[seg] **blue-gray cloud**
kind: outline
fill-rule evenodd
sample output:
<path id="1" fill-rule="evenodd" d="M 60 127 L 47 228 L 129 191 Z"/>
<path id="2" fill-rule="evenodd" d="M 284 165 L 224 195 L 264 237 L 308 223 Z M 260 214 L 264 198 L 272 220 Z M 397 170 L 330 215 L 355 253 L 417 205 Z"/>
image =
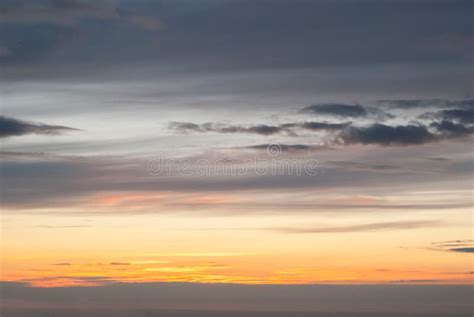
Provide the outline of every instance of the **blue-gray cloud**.
<path id="1" fill-rule="evenodd" d="M 36 123 L 28 122 L 4 116 L 0 116 L 0 138 L 4 138 L 14 136 L 18 136 L 30 134 L 60 134 L 69 131 L 77 131 L 78 129 L 73 128 L 64 126 L 54 125 L 49 125 L 41 123 Z"/>
<path id="2" fill-rule="evenodd" d="M 181 0 L 173 1 L 109 1 L 74 0 L 51 1 L 47 0 L 2 1 L 1 13 L 2 27 L 0 45 L 8 56 L 3 60 L 8 66 L 14 60 L 21 62 L 30 61 L 27 73 L 20 62 L 6 70 L 5 75 L 24 78 L 33 76 L 68 78 L 111 73 L 118 68 L 127 69 L 138 63 L 143 66 L 159 65 L 191 70 L 231 72 L 235 70 L 256 69 L 322 68 L 340 66 L 366 67 L 385 65 L 424 65 L 433 70 L 448 66 L 455 81 L 451 85 L 463 83 L 469 72 L 460 66 L 469 66 L 472 49 L 471 12 L 472 4 L 469 0 L 409 2 L 363 0 L 358 2 L 306 1 L 277 0 L 273 1 L 200 1 L 196 4 Z M 384 84 L 389 88 L 398 84 L 385 78 Z M 401 24 L 400 15 L 392 12 L 404 12 Z M 58 65 L 55 72 L 50 71 L 53 65 Z M 354 76 L 356 81 L 365 81 L 358 76 Z M 32 61 L 31 56 L 43 52 Z M 157 29 L 164 32 L 148 32 Z M 13 40 L 20 37 L 22 42 Z"/>
<path id="3" fill-rule="evenodd" d="M 440 122 L 434 122 L 429 126 L 436 130 L 430 131 L 427 127 L 420 123 L 415 125 L 415 124 L 392 126 L 378 123 L 364 127 L 356 127 L 352 126 L 342 131 L 338 136 L 342 143 L 349 145 L 352 144 L 373 144 L 385 146 L 394 146 L 417 145 L 444 140 L 449 139 L 455 139 L 467 137 L 474 133 L 474 127 L 454 123 L 449 121 L 444 120 Z"/>

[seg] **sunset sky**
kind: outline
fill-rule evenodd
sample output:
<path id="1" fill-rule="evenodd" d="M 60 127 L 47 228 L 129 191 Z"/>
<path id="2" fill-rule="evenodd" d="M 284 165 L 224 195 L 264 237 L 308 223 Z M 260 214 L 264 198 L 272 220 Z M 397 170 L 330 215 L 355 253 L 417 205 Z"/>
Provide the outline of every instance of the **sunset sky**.
<path id="1" fill-rule="evenodd" d="M 474 103 L 472 1 L 414 0 L 410 1 L 192 0 L 90 0 L 5 0 L 0 3 L 0 82 L 1 193 L 2 221 L 1 278 L 5 285 L 35 289 L 70 286 L 106 287 L 113 284 L 173 282 L 257 284 L 418 285 L 470 285 L 473 281 L 473 163 Z"/>

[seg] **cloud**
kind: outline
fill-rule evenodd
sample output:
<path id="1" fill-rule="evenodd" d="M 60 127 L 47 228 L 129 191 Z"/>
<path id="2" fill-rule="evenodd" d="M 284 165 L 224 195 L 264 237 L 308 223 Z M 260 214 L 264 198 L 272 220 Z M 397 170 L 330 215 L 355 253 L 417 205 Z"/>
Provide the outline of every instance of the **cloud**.
<path id="1" fill-rule="evenodd" d="M 27 24 L 44 23 L 60 25 L 68 25 L 76 23 L 80 19 L 89 17 L 100 18 L 112 18 L 117 16 L 117 14 L 112 6 L 105 2 L 100 3 L 96 1 L 88 0 L 66 0 L 44 1 L 42 0 L 36 1 L 21 0 L 13 2 L 6 2 L 1 6 L 0 16 L 4 22 L 20 24 Z"/>
<path id="2" fill-rule="evenodd" d="M 433 141 L 435 137 L 426 127 L 419 125 L 393 126 L 389 126 L 377 123 L 367 127 L 351 127 L 341 132 L 339 137 L 343 142 L 345 144 L 375 144 L 387 146 L 392 145 L 410 145 L 421 144 Z"/>
<path id="3" fill-rule="evenodd" d="M 304 234 L 308 233 L 312 234 L 319 233 L 340 233 L 363 232 L 380 231 L 395 230 L 418 229 L 418 228 L 435 227 L 441 226 L 446 224 L 439 221 L 399 221 L 397 222 L 387 222 L 364 224 L 343 226 L 331 227 L 323 227 L 319 226 L 315 227 L 309 226 L 297 227 L 273 228 L 269 230 L 286 233 L 300 233 Z"/>
<path id="4" fill-rule="evenodd" d="M 108 1 L 80 0 L 59 0 L 49 1 L 39 0 L 35 1 L 27 0 L 19 0 L 17 1 L 8 1 L 0 6 L 0 17 L 4 23 L 17 24 L 47 24 L 61 26 L 71 26 L 79 23 L 83 20 L 92 18 L 106 20 L 123 20 L 130 24 L 138 26 L 146 30 L 156 31 L 161 29 L 163 26 L 160 20 L 155 17 L 139 14 L 124 8 L 117 6 L 114 2 Z"/>
<path id="5" fill-rule="evenodd" d="M 431 132 L 426 126 L 420 123 L 416 124 L 401 125 L 395 126 L 390 126 L 378 123 L 365 127 L 358 127 L 352 126 L 344 130 L 338 135 L 338 139 L 344 144 L 373 144 L 385 146 L 400 145 L 416 145 L 449 139 L 462 138 L 474 134 L 474 127 L 466 126 L 444 120 L 440 122 L 432 122 L 429 127 L 435 129 Z"/>
<path id="6" fill-rule="evenodd" d="M 378 103 L 383 106 L 386 106 L 390 108 L 401 109 L 429 108 L 445 107 L 447 102 L 446 100 L 438 99 L 383 99 L 378 101 Z"/>
<path id="7" fill-rule="evenodd" d="M 215 133 L 245 133 L 256 134 L 266 136 L 284 133 L 291 136 L 297 136 L 295 129 L 301 129 L 315 131 L 337 131 L 347 127 L 351 124 L 350 122 L 346 123 L 339 123 L 317 122 L 311 121 L 309 122 L 303 122 L 287 123 L 276 125 L 272 125 L 262 124 L 246 126 L 225 124 L 221 123 L 212 123 L 210 122 L 202 124 L 198 124 L 190 122 L 171 122 L 168 127 L 171 129 L 181 133 L 193 133 L 191 132 L 202 133 L 212 132 Z"/>
<path id="8" fill-rule="evenodd" d="M 453 123 L 453 122 L 445 120 L 444 120 L 440 122 L 434 122 L 429 126 L 436 128 L 436 130 L 442 133 L 444 137 L 451 137 L 455 138 L 469 135 L 473 133 L 474 131 L 474 127 L 468 127 L 462 124 Z"/>
<path id="9" fill-rule="evenodd" d="M 460 253 L 474 253 L 474 240 L 468 239 L 464 239 L 466 240 L 453 240 L 449 241 L 433 242 L 432 245 L 433 246 L 428 249 L 440 251 L 444 251 Z"/>
<path id="10" fill-rule="evenodd" d="M 313 130 L 318 131 L 318 130 L 335 131 L 343 129 L 351 125 L 351 122 L 343 123 L 337 123 L 317 122 L 312 121 L 308 122 L 305 122 L 301 124 L 300 125 L 301 128 L 309 130 Z"/>
<path id="11" fill-rule="evenodd" d="M 302 109 L 301 111 L 307 113 L 327 115 L 331 115 L 345 117 L 365 117 L 368 115 L 368 111 L 360 105 L 351 105 L 335 103 L 325 103 L 323 104 L 318 104 L 309 106 Z"/>
<path id="12" fill-rule="evenodd" d="M 328 165 L 349 170 L 371 171 L 387 173 L 400 172 L 404 169 L 400 166 L 388 164 L 370 164 L 358 162 L 346 161 L 339 161 L 331 160 L 324 163 Z"/>
<path id="13" fill-rule="evenodd" d="M 302 109 L 301 112 L 306 113 L 321 115 L 327 115 L 339 117 L 364 118 L 374 116 L 380 120 L 384 120 L 390 118 L 394 118 L 394 116 L 379 109 L 372 107 L 364 106 L 356 104 L 329 103 L 322 103 L 309 106 Z"/>
<path id="14" fill-rule="evenodd" d="M 286 152 L 307 151 L 315 149 L 320 149 L 326 147 L 303 144 L 276 144 L 266 143 L 268 144 L 263 144 L 253 145 L 244 147 L 242 147 L 246 149 L 267 150 L 273 146 L 277 146 L 280 150 Z"/>
<path id="15" fill-rule="evenodd" d="M 391 108 L 405 109 L 428 108 L 465 108 L 469 109 L 474 107 L 474 99 L 463 99 L 459 100 L 441 99 L 384 99 L 382 100 L 378 100 L 378 103 L 383 106 L 387 106 Z"/>
<path id="16" fill-rule="evenodd" d="M 287 127 L 278 126 L 274 126 L 262 124 L 258 125 L 245 127 L 241 126 L 223 124 L 219 123 L 211 123 L 197 124 L 189 122 L 172 122 L 168 125 L 170 129 L 175 130 L 181 133 L 199 132 L 200 133 L 212 132 L 221 133 L 247 133 L 263 135 L 271 135 L 278 134 L 284 132 L 288 132 Z"/>
<path id="17" fill-rule="evenodd" d="M 60 134 L 64 132 L 73 131 L 77 131 L 79 130 L 74 128 L 63 126 L 53 125 L 49 125 L 41 123 L 35 123 L 23 121 L 16 119 L 3 116 L 0 116 L 0 138 L 4 138 L 14 136 L 18 136 L 30 134 L 40 134 L 53 135 Z"/>
<path id="18" fill-rule="evenodd" d="M 67 282 L 70 285 L 96 286 L 104 285 L 118 281 L 112 277 L 104 276 L 77 276 L 62 275 L 58 276 L 51 276 L 32 278 L 28 278 L 21 280 L 32 285 L 45 285 L 58 286 L 65 285 L 61 283 Z"/>
<path id="19" fill-rule="evenodd" d="M 470 109 L 450 109 L 439 112 L 440 115 L 447 120 L 454 120 L 459 122 L 463 124 L 469 124 L 474 123 L 474 107 Z"/>
<path id="20" fill-rule="evenodd" d="M 460 248 L 452 248 L 448 250 L 452 252 L 469 253 L 474 253 L 474 247 L 464 247 Z"/>

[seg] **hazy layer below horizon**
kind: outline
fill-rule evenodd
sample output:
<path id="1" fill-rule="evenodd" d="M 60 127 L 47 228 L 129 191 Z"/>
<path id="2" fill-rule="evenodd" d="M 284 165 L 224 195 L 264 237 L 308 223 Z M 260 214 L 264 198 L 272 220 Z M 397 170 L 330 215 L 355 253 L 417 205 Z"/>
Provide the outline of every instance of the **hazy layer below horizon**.
<path id="1" fill-rule="evenodd" d="M 470 314 L 410 314 L 412 313 L 402 314 L 372 313 L 349 313 L 345 312 L 339 313 L 311 312 L 254 312 L 244 311 L 240 312 L 218 311 L 180 311 L 146 310 L 129 310 L 125 311 L 107 310 L 97 310 L 93 311 L 79 310 L 27 310 L 5 311 L 2 316 L 7 317 L 61 317 L 65 316 L 74 317 L 80 317 L 84 316 L 93 317 L 97 316 L 104 317 L 195 317 L 467 317 L 472 315 Z"/>

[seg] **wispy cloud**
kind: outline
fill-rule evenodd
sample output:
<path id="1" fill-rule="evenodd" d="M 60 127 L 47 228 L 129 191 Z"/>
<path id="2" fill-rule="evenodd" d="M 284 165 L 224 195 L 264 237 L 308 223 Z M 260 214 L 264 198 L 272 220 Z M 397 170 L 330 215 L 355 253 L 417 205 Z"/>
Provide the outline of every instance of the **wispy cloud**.
<path id="1" fill-rule="evenodd" d="M 417 229 L 421 228 L 445 226 L 448 225 L 441 221 L 425 220 L 423 221 L 408 221 L 386 222 L 340 226 L 331 227 L 319 226 L 283 227 L 285 228 L 271 228 L 267 230 L 285 233 L 313 234 L 322 233 L 340 233 L 363 232 L 379 231 L 398 230 Z"/>
<path id="2" fill-rule="evenodd" d="M 474 240 L 467 239 L 465 240 L 459 240 L 443 241 L 433 242 L 431 247 L 429 249 L 435 250 L 452 252 L 461 253 L 474 253 Z"/>

